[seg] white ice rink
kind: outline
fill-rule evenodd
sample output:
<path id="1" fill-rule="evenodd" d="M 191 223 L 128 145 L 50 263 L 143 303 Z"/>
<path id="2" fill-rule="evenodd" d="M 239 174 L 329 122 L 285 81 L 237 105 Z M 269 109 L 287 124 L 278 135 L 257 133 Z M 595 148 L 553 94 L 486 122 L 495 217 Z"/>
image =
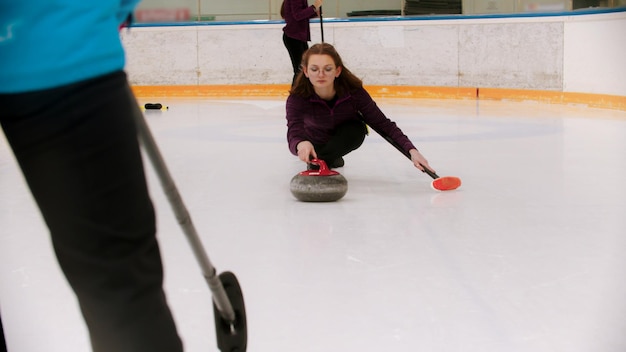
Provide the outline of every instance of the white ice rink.
<path id="1" fill-rule="evenodd" d="M 169 105 L 169 111 L 146 111 L 146 117 L 212 261 L 219 271 L 233 271 L 240 281 L 246 302 L 249 352 L 626 352 L 626 112 L 526 102 L 431 100 L 378 100 L 379 106 L 410 137 L 440 175 L 460 176 L 464 184 L 457 191 L 437 192 L 430 188 L 430 179 L 380 137 L 372 133 L 361 148 L 345 157 L 346 167 L 338 169 L 349 181 L 346 197 L 335 203 L 300 203 L 289 192 L 289 180 L 305 166 L 287 151 L 284 99 L 272 98 L 253 100 L 161 99 L 141 100 Z M 84 352 L 89 350 L 87 334 L 74 298 L 55 261 L 46 230 L 4 138 L 0 135 L 0 306 L 10 352 Z M 217 351 L 210 294 L 186 240 L 171 211 L 150 164 L 146 163 L 152 196 L 157 210 L 159 236 L 166 274 L 166 292 L 187 352 Z"/>

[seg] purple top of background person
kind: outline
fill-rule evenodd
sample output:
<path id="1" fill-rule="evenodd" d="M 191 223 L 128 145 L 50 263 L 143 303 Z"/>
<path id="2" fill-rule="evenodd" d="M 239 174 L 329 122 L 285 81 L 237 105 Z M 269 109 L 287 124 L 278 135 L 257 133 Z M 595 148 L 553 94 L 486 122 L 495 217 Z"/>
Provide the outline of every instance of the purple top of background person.
<path id="1" fill-rule="evenodd" d="M 318 17 L 314 5 L 308 6 L 307 0 L 285 0 L 283 5 L 284 7 L 284 13 L 283 14 L 286 24 L 283 29 L 283 31 L 288 37 L 305 42 L 310 41 L 310 32 L 309 19 L 311 18 Z"/>

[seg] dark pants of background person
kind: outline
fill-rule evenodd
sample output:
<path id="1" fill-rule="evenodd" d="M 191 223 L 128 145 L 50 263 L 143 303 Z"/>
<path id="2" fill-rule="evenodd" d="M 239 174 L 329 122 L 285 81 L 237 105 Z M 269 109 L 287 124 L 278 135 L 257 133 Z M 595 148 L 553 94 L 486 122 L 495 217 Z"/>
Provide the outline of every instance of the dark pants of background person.
<path id="1" fill-rule="evenodd" d="M 283 42 L 289 54 L 292 63 L 294 75 L 292 81 L 292 87 L 295 82 L 297 76 L 301 69 L 300 67 L 303 54 L 308 48 L 308 43 L 289 37 L 283 33 Z"/>
<path id="2" fill-rule="evenodd" d="M 127 82 L 126 75 L 121 71 L 109 75 L 53 89 L 21 94 L 0 94 L 0 122 L 37 204 L 49 229 L 55 253 L 61 268 L 77 297 L 83 317 L 89 330 L 93 352 L 175 352 L 183 350 L 162 286 L 163 272 L 160 252 L 156 237 L 155 213 L 148 192 L 133 114 L 138 108 Z"/>
<path id="3" fill-rule="evenodd" d="M 361 146 L 368 132 L 365 124 L 361 121 L 356 120 L 346 122 L 340 125 L 336 128 L 332 137 L 326 144 L 313 144 L 318 158 L 324 160 L 329 167 L 335 167 L 334 162 L 340 158 Z"/>
<path id="4" fill-rule="evenodd" d="M 7 352 L 6 342 L 5 341 L 4 334 L 4 330 L 3 330 L 1 318 L 0 319 L 0 352 Z"/>

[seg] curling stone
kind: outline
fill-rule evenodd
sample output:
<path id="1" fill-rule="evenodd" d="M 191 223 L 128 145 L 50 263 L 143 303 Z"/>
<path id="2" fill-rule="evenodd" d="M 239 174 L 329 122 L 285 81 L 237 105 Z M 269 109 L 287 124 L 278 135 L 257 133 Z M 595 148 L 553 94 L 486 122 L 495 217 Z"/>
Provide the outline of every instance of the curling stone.
<path id="1" fill-rule="evenodd" d="M 293 177 L 290 184 L 290 189 L 295 198 L 304 202 L 331 202 L 341 199 L 347 192 L 347 181 L 344 176 L 337 172 L 329 169 L 324 161 L 320 159 L 313 159 L 310 163 L 319 165 L 319 170 L 308 170 L 300 172 Z"/>

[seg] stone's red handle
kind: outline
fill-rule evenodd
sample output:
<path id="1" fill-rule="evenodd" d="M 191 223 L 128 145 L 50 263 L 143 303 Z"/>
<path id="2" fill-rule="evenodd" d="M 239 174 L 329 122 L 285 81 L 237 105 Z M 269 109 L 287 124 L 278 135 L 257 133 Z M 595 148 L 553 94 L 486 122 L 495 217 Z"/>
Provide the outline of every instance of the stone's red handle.
<path id="1" fill-rule="evenodd" d="M 328 167 L 325 161 L 321 159 L 314 159 L 310 161 L 311 163 L 319 165 L 320 168 L 319 169 L 320 175 L 324 175 L 329 173 L 331 171 Z"/>
<path id="2" fill-rule="evenodd" d="M 321 159 L 313 159 L 309 162 L 313 164 L 319 165 L 319 170 L 307 170 L 300 172 L 300 175 L 307 176 L 328 176 L 339 175 L 339 172 L 329 169 L 325 161 Z"/>

